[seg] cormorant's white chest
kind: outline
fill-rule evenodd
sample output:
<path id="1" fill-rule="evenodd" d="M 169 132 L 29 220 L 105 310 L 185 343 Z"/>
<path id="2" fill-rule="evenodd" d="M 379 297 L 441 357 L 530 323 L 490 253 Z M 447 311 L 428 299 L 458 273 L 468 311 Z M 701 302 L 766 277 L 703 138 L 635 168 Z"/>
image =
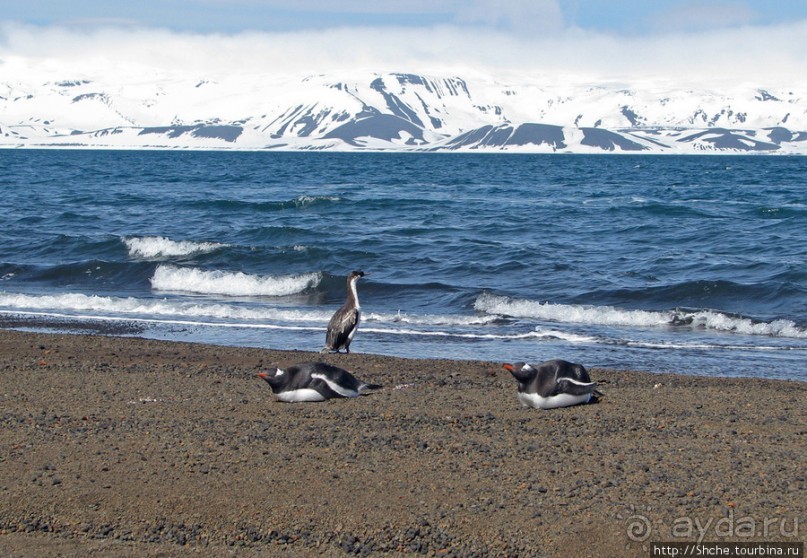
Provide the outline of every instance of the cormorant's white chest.
<path id="1" fill-rule="evenodd" d="M 357 286 L 358 278 L 354 278 L 350 283 L 350 288 L 353 301 L 355 309 L 360 312 L 361 308 L 357 290 Z"/>

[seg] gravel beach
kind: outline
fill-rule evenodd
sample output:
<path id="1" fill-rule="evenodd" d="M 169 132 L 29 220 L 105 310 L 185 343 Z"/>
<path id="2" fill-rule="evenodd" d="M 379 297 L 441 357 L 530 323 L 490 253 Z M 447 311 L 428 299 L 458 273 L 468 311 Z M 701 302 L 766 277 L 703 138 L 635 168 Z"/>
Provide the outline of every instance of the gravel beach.
<path id="1" fill-rule="evenodd" d="M 807 536 L 807 384 L 775 380 L 702 377 L 607 370 L 585 362 L 604 395 L 598 403 L 547 411 L 520 408 L 513 379 L 500 362 L 414 360 L 364 354 L 337 355 L 201 345 L 89 334 L 57 334 L 0 330 L 0 555 L 5 557 L 332 556 L 649 556 L 653 541 L 804 541 Z M 321 360 L 346 368 L 363 380 L 384 385 L 379 392 L 358 398 L 294 404 L 277 402 L 256 372 L 305 360 Z M 502 355 L 504 361 L 519 360 L 518 355 Z"/>

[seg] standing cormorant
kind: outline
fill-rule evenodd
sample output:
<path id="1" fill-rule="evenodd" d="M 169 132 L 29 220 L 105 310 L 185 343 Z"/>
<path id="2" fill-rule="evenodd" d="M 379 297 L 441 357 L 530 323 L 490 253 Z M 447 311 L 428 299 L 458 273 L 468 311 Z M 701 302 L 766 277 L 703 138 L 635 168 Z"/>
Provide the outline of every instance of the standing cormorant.
<path id="1" fill-rule="evenodd" d="M 351 272 L 347 279 L 347 299 L 344 305 L 335 312 L 329 322 L 326 337 L 326 345 L 321 352 L 334 352 L 338 353 L 340 348 L 344 347 L 346 353 L 350 352 L 349 347 L 360 321 L 361 311 L 357 290 L 357 281 L 366 275 L 363 271 L 358 270 Z"/>

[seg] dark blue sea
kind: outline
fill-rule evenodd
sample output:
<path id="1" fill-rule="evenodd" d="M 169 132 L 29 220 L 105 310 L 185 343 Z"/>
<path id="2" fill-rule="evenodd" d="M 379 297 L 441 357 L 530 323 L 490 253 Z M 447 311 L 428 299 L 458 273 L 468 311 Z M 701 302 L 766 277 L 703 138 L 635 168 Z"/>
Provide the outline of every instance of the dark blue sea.
<path id="1" fill-rule="evenodd" d="M 27 329 L 53 322 L 69 332 L 90 324 L 106 324 L 119 334 L 214 344 L 319 351 L 324 345 L 326 322 L 345 297 L 345 276 L 356 268 L 369 274 L 358 284 L 364 318 L 351 351 L 412 357 L 528 361 L 562 358 L 591 366 L 715 376 L 749 376 L 807 380 L 807 157 L 330 153 L 39 150 L 0 150 L 0 319 Z"/>

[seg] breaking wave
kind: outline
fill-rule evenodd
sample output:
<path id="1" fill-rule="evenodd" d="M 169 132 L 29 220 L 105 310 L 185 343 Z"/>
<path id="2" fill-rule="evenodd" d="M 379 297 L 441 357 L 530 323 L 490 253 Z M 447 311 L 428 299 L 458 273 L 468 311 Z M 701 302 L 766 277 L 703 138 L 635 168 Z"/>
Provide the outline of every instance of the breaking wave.
<path id="1" fill-rule="evenodd" d="M 293 199 L 290 203 L 297 207 L 306 207 L 322 202 L 337 202 L 341 201 L 341 198 L 337 196 L 319 196 L 301 195 Z"/>
<path id="2" fill-rule="evenodd" d="M 0 293 L 0 306 L 12 309 L 29 311 L 80 312 L 90 312 L 102 315 L 152 316 L 171 317 L 177 319 L 183 318 L 257 321 L 270 320 L 280 320 L 288 322 L 325 322 L 331 316 L 328 312 L 267 308 L 253 308 L 229 304 L 209 304 L 166 299 L 154 300 L 129 297 L 113 297 L 72 293 L 56 295 L 33 295 L 6 293 Z"/>
<path id="3" fill-rule="evenodd" d="M 154 290 L 228 296 L 286 296 L 300 293 L 317 286 L 323 278 L 321 273 L 280 276 L 259 276 L 246 274 L 242 272 L 208 271 L 192 268 L 184 268 L 167 265 L 159 265 L 150 281 Z"/>
<path id="4" fill-rule="evenodd" d="M 757 322 L 745 317 L 727 314 L 712 310 L 698 310 L 690 311 L 680 310 L 662 311 L 628 310 L 607 306 L 592 306 L 556 304 L 525 299 L 517 299 L 483 292 L 475 301 L 474 308 L 478 311 L 489 314 L 520 318 L 529 318 L 556 322 L 613 326 L 654 327 L 685 326 L 710 330 L 742 334 L 805 339 L 807 335 L 807 330 L 798 326 L 790 320 L 776 320 L 769 322 Z"/>
<path id="5" fill-rule="evenodd" d="M 115 316 L 126 316 L 139 319 L 146 317 L 169 317 L 174 320 L 208 319 L 238 322 L 230 324 L 216 324 L 249 327 L 255 322 L 264 322 L 268 321 L 317 324 L 320 329 L 332 316 L 333 308 L 310 310 L 268 307 L 258 307 L 235 304 L 202 302 L 177 299 L 152 299 L 91 295 L 80 293 L 67 293 L 56 295 L 35 295 L 0 292 L 0 306 L 10 312 L 42 312 L 93 313 L 95 318 Z M 362 318 L 366 323 L 391 324 L 399 328 L 382 330 L 391 334 L 454 335 L 451 331 L 429 331 L 400 328 L 401 324 L 416 327 L 474 326 L 492 323 L 501 319 L 494 316 L 414 315 L 404 317 L 400 314 L 368 313 Z M 541 333 L 527 333 L 523 337 L 542 337 Z M 479 334 L 474 337 L 489 337 L 489 334 Z M 362 329 L 370 330 L 364 325 Z"/>
<path id="6" fill-rule="evenodd" d="M 128 250 L 129 256 L 133 258 L 152 259 L 187 256 L 194 254 L 211 252 L 226 246 L 225 244 L 210 242 L 176 241 L 160 236 L 148 236 L 146 237 L 131 237 L 122 239 Z"/>

